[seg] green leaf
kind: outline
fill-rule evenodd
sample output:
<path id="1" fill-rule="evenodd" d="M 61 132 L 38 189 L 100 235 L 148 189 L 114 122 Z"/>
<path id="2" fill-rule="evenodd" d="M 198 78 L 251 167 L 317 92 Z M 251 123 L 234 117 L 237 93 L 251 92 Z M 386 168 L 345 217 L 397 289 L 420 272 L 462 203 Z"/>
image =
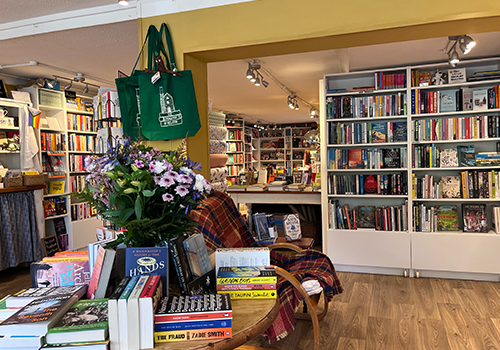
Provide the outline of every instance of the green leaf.
<path id="1" fill-rule="evenodd" d="M 112 211 L 103 212 L 102 214 L 106 216 L 117 217 L 121 215 L 121 212 L 116 210 L 112 210 Z"/>
<path id="2" fill-rule="evenodd" d="M 136 198 L 135 205 L 135 212 L 137 220 L 141 220 L 142 212 L 142 206 L 141 199 L 139 196 Z"/>
<path id="3" fill-rule="evenodd" d="M 114 205 L 116 198 L 117 194 L 115 193 L 110 193 L 109 209 L 110 208 L 111 210 L 114 206 Z"/>
<path id="4" fill-rule="evenodd" d="M 123 216 L 118 219 L 119 222 L 124 222 L 135 212 L 133 208 L 129 208 L 129 209 L 123 212 Z"/>
<path id="5" fill-rule="evenodd" d="M 156 189 L 152 191 L 150 190 L 143 190 L 142 193 L 145 197 L 151 197 L 155 194 L 156 190 Z"/>

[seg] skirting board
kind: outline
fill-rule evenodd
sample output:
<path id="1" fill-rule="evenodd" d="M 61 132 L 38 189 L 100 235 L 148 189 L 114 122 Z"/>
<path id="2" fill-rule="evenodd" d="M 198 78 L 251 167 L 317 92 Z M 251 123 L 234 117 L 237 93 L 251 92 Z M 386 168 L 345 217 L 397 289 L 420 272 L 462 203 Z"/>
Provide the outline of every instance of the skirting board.
<path id="1" fill-rule="evenodd" d="M 415 278 L 415 272 L 419 271 L 419 277 L 430 278 L 456 279 L 463 280 L 485 281 L 494 282 L 500 282 L 500 274 L 477 273 L 461 272 L 443 271 L 425 270 L 411 270 L 410 276 Z"/>
<path id="2" fill-rule="evenodd" d="M 361 273 L 376 274 L 392 275 L 403 276 L 405 269 L 401 268 L 374 267 L 370 266 L 345 265 L 341 264 L 334 264 L 334 268 L 335 266 L 336 271 L 343 272 Z"/>

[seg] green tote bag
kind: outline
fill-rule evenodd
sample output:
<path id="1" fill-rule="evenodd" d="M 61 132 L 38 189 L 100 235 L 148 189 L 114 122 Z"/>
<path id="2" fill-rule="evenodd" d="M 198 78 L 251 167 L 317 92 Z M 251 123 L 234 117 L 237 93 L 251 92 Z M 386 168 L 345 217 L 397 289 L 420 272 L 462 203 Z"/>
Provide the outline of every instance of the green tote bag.
<path id="1" fill-rule="evenodd" d="M 157 37 L 157 49 L 165 54 L 163 42 L 163 36 L 165 36 L 169 57 L 165 57 L 166 61 L 170 63 L 173 73 L 161 73 L 159 79 L 154 83 L 152 79 L 153 73 L 137 75 L 139 88 L 140 106 L 140 121 L 142 134 L 149 140 L 165 140 L 181 138 L 195 135 L 201 127 L 191 70 L 177 71 L 171 36 L 167 26 L 164 22 Z"/>

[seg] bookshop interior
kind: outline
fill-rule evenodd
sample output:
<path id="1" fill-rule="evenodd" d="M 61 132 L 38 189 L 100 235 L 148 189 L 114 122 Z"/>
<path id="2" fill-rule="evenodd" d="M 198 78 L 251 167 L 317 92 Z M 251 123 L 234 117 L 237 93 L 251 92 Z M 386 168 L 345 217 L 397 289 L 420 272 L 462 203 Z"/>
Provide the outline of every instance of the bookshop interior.
<path id="1" fill-rule="evenodd" d="M 332 2 L 320 0 L 305 5 L 297 0 L 208 0 L 203 2 L 159 0 L 50 0 L 25 6 L 13 0 L 6 0 L 0 15 L 0 349 L 120 350 L 159 349 L 500 349 L 500 51 L 500 3 L 482 0 L 473 4 L 444 0 L 437 6 L 419 7 L 390 0 L 382 7 L 367 0 L 338 4 L 328 20 L 323 18 Z"/>

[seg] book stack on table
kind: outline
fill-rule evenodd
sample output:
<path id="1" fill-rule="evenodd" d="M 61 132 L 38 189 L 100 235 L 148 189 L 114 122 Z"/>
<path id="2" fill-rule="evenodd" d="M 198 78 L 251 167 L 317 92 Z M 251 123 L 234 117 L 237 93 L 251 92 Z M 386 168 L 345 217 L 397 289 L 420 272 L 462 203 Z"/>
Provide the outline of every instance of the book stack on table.
<path id="1" fill-rule="evenodd" d="M 274 267 L 254 266 L 249 266 L 245 267 L 220 267 L 217 277 L 217 293 L 229 295 L 233 299 L 271 299 L 276 298 L 277 294 L 276 288 L 277 278 Z"/>
<path id="2" fill-rule="evenodd" d="M 208 295 L 182 296 L 163 297 L 160 301 L 157 312 L 154 317 L 154 334 L 155 342 L 167 342 L 197 340 L 208 340 L 226 338 L 232 338 L 232 309 L 229 295 L 213 294 Z"/>

